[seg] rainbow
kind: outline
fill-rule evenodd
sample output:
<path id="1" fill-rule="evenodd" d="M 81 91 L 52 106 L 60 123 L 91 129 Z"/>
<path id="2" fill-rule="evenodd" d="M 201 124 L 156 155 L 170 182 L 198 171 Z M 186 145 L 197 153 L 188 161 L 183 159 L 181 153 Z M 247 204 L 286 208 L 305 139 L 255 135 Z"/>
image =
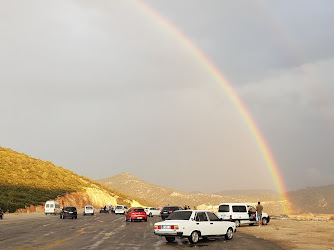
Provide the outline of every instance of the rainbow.
<path id="1" fill-rule="evenodd" d="M 248 127 L 256 142 L 265 160 L 267 166 L 272 176 L 276 188 L 280 195 L 286 215 L 290 214 L 289 201 L 286 191 L 285 185 L 277 164 L 271 151 L 252 116 L 234 90 L 222 74 L 213 63 L 206 57 L 204 53 L 197 48 L 189 39 L 155 10 L 146 4 L 138 0 L 134 2 L 139 8 L 152 17 L 153 21 L 157 21 L 164 27 L 199 60 L 202 64 L 221 85 L 233 103 Z"/>

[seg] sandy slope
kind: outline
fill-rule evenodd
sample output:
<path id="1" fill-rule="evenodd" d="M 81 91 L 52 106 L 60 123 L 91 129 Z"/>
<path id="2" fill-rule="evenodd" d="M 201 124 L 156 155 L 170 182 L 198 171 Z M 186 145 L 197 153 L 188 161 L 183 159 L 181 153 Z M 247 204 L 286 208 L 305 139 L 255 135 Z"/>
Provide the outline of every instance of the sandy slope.
<path id="1" fill-rule="evenodd" d="M 326 249 L 324 250 L 334 249 L 334 221 L 332 220 L 315 221 L 309 220 L 277 220 L 273 219 L 267 226 L 260 227 L 256 226 L 242 226 L 238 228 L 238 231 L 244 233 L 268 240 L 272 241 L 280 245 L 285 248 L 290 249 Z"/>

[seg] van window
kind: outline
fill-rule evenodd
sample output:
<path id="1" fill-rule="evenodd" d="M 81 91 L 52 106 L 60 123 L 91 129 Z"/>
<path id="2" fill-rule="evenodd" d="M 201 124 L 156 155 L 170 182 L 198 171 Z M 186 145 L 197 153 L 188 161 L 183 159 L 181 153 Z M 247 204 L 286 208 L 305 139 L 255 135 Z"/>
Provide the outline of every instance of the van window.
<path id="1" fill-rule="evenodd" d="M 47 205 L 44 207 L 49 208 L 49 204 L 45 204 Z"/>
<path id="2" fill-rule="evenodd" d="M 244 206 L 232 206 L 233 213 L 234 212 L 246 212 L 246 207 Z"/>
<path id="3" fill-rule="evenodd" d="M 229 212 L 229 205 L 220 205 L 219 208 L 218 212 Z"/>
<path id="4" fill-rule="evenodd" d="M 52 204 L 50 204 L 50 208 L 53 208 L 55 206 Z"/>
<path id="5" fill-rule="evenodd" d="M 60 208 L 60 206 L 57 202 L 55 205 L 55 208 Z"/>

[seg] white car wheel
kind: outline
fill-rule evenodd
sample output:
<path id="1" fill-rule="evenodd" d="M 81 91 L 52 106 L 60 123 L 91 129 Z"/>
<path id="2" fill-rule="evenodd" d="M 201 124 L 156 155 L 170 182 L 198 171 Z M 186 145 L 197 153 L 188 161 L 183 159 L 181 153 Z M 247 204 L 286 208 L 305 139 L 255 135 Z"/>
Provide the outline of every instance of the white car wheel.
<path id="1" fill-rule="evenodd" d="M 192 233 L 189 237 L 189 239 L 188 237 L 190 243 L 192 244 L 196 244 L 199 240 L 199 233 L 196 231 L 192 232 Z"/>
<path id="2" fill-rule="evenodd" d="M 239 227 L 240 226 L 240 222 L 241 221 L 237 220 L 235 222 L 236 227 Z"/>
<path id="3" fill-rule="evenodd" d="M 232 228 L 228 228 L 228 229 L 225 235 L 225 239 L 227 240 L 231 240 L 233 237 L 233 229 Z"/>

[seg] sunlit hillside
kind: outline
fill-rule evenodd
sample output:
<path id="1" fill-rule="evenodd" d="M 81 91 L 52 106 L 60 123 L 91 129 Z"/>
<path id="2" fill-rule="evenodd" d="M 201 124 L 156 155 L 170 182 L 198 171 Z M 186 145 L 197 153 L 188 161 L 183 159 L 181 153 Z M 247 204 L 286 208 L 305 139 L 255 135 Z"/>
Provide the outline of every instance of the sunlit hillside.
<path id="1" fill-rule="evenodd" d="M 245 202 L 255 204 L 260 199 L 265 206 L 265 210 L 271 214 L 280 215 L 284 214 L 283 207 L 278 195 L 270 194 L 265 194 L 234 196 L 223 196 L 215 194 L 206 194 L 200 193 L 196 194 L 184 192 L 172 189 L 157 185 L 155 185 L 140 179 L 133 175 L 128 173 L 121 173 L 121 174 L 107 178 L 98 181 L 105 184 L 110 187 L 118 190 L 123 193 L 137 196 L 153 203 L 159 204 L 160 206 L 173 205 L 183 206 L 188 205 L 192 208 L 217 210 L 219 203 L 228 202 Z"/>
<path id="2" fill-rule="evenodd" d="M 125 195 L 118 191 L 113 190 L 103 185 L 83 176 L 78 175 L 69 170 L 59 167 L 48 161 L 44 161 L 29 156 L 23 153 L 19 153 L 7 148 L 0 147 L 0 205 L 3 210 L 13 212 L 20 208 L 24 208 L 31 205 L 42 205 L 46 200 L 58 198 L 62 205 L 72 205 L 83 206 L 86 204 L 92 204 L 96 207 L 108 204 L 125 204 L 129 206 L 133 203 L 134 198 L 129 195 Z M 135 198 L 137 203 L 145 205 L 155 205 L 152 203 L 148 203 L 142 199 Z"/>

